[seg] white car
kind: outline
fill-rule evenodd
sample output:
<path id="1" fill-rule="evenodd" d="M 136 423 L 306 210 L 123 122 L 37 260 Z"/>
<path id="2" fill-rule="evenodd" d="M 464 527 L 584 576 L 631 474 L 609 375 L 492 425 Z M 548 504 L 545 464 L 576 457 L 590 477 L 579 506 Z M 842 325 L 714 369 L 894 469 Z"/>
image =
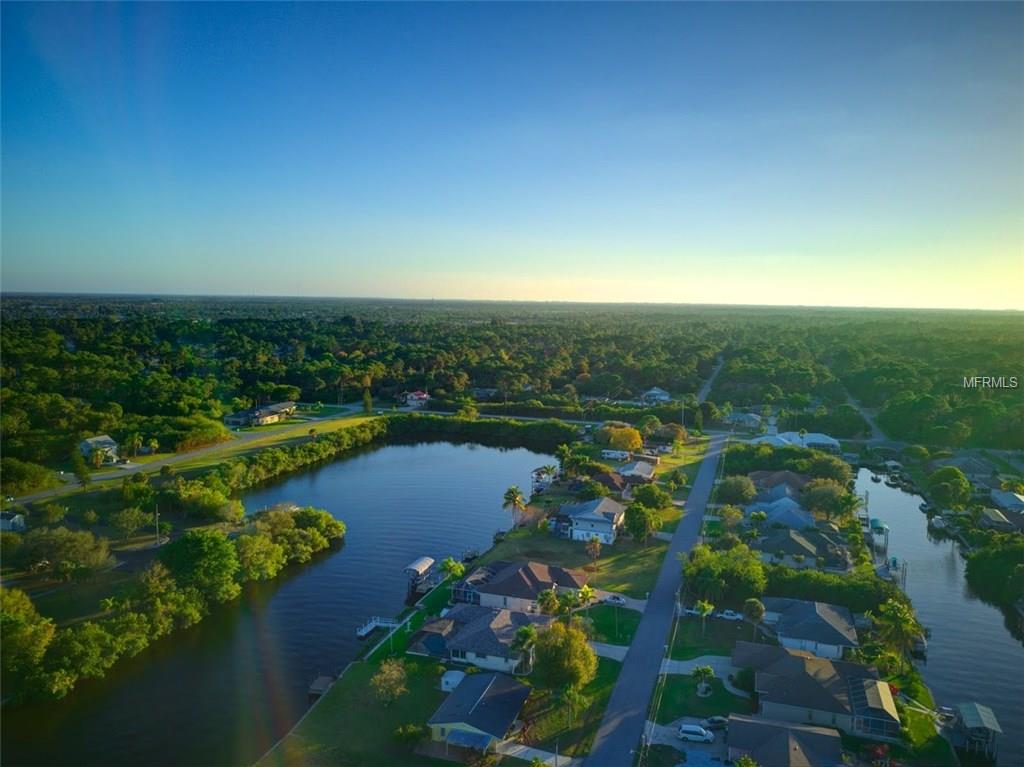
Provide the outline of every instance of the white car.
<path id="1" fill-rule="evenodd" d="M 703 727 L 696 725 L 690 725 L 684 724 L 679 727 L 677 735 L 681 740 L 689 742 L 695 742 L 710 743 L 714 742 L 714 735 Z"/>
<path id="2" fill-rule="evenodd" d="M 743 620 L 743 616 L 739 613 L 732 610 L 727 609 L 719 613 L 714 616 L 721 619 L 733 621 L 739 621 Z"/>
<path id="3" fill-rule="evenodd" d="M 604 600 L 605 603 L 610 604 L 622 606 L 626 604 L 625 598 L 619 595 L 612 594 L 607 596 Z"/>
<path id="4" fill-rule="evenodd" d="M 685 607 L 682 612 L 686 615 L 695 616 L 699 616 L 702 614 L 696 608 L 691 606 L 692 607 Z"/>

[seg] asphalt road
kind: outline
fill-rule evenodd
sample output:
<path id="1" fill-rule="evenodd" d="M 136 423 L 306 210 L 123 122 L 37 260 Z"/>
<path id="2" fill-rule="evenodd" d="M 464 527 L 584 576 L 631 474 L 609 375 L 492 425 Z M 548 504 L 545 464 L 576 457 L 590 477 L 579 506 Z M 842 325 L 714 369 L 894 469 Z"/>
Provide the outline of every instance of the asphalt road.
<path id="1" fill-rule="evenodd" d="M 687 501 L 687 511 L 676 529 L 645 611 L 625 659 L 590 753 L 585 762 L 585 767 L 625 767 L 633 763 L 633 753 L 640 742 L 647 719 L 648 709 L 660 670 L 674 614 L 676 595 L 682 583 L 681 565 L 677 555 L 690 551 L 698 539 L 705 508 L 711 494 L 720 457 L 728 435 L 717 435 L 712 438 Z"/>

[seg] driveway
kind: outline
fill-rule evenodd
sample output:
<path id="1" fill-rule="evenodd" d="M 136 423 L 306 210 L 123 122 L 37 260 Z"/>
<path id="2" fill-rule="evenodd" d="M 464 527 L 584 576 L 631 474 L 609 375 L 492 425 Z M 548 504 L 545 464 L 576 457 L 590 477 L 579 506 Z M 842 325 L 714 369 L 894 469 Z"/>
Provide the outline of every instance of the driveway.
<path id="1" fill-rule="evenodd" d="M 596 655 L 600 657 L 612 659 L 620 662 L 624 660 L 629 648 L 628 646 L 615 645 L 606 643 L 590 641 L 590 644 Z"/>
<path id="2" fill-rule="evenodd" d="M 727 751 L 724 735 L 722 731 L 715 732 L 715 742 L 708 744 L 681 741 L 677 735 L 678 728 L 682 723 L 699 725 L 700 719 L 692 717 L 683 717 L 667 725 L 661 725 L 650 722 L 648 732 L 651 744 L 657 744 L 669 746 L 685 754 L 685 767 L 722 767 Z"/>
<path id="3" fill-rule="evenodd" d="M 702 461 L 688 501 L 689 511 L 681 520 L 675 532 L 632 644 L 627 653 L 590 753 L 585 762 L 586 767 L 620 767 L 633 763 L 633 754 L 643 734 L 652 695 L 665 653 L 665 647 L 673 618 L 677 591 L 681 588 L 682 576 L 678 555 L 688 552 L 698 540 L 704 509 L 710 495 L 720 458 L 727 437 L 723 436 L 714 436 Z"/>
<path id="4" fill-rule="evenodd" d="M 618 607 L 625 609 L 636 611 L 641 613 L 646 610 L 647 600 L 633 598 L 619 593 L 600 590 L 595 590 L 595 600 L 594 604 L 604 603 L 607 597 L 614 595 L 620 597 L 625 601 Z"/>

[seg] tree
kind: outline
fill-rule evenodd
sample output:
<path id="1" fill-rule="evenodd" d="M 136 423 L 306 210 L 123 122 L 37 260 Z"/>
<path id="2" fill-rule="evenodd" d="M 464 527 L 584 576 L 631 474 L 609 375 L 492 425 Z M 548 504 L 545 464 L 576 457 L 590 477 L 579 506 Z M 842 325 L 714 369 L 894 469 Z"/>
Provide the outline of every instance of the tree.
<path id="1" fill-rule="evenodd" d="M 750 513 L 750 521 L 755 530 L 759 531 L 761 527 L 767 520 L 767 512 L 761 510 Z"/>
<path id="2" fill-rule="evenodd" d="M 599 536 L 593 535 L 586 545 L 586 551 L 592 562 L 592 568 L 597 570 L 597 561 L 601 554 L 602 545 Z"/>
<path id="3" fill-rule="evenodd" d="M 577 600 L 579 606 L 586 608 L 589 616 L 589 607 L 595 598 L 595 590 L 587 584 L 585 584 L 576 592 Z"/>
<path id="4" fill-rule="evenodd" d="M 530 673 L 533 665 L 533 650 L 536 644 L 538 632 L 535 624 L 530 624 L 521 626 L 517 629 L 510 647 L 513 652 L 525 656 L 526 664 L 526 670 L 519 669 L 517 673 Z"/>
<path id="5" fill-rule="evenodd" d="M 765 607 L 763 603 L 756 598 L 752 597 L 745 600 L 743 607 L 743 612 L 746 619 L 751 623 L 753 628 L 752 641 L 756 639 L 757 631 L 757 627 L 763 618 L 765 613 Z"/>
<path id="6" fill-rule="evenodd" d="M 411 750 L 421 741 L 430 735 L 430 729 L 424 725 L 412 723 L 408 723 L 399 726 L 394 732 L 395 740 Z"/>
<path id="7" fill-rule="evenodd" d="M 311 441 L 315 442 L 317 438 L 317 431 L 315 428 L 311 428 L 307 431 Z"/>
<path id="8" fill-rule="evenodd" d="M 557 592 L 553 586 L 551 589 L 546 589 L 539 594 L 537 600 L 538 606 L 542 613 L 549 615 L 554 615 L 558 612 L 559 606 L 559 600 Z"/>
<path id="9" fill-rule="evenodd" d="M 543 685 L 550 689 L 563 689 L 569 686 L 578 690 L 594 679 L 597 669 L 597 657 L 589 644 L 585 633 L 577 627 L 560 622 L 555 622 L 538 634 L 535 650 L 535 673 Z"/>
<path id="10" fill-rule="evenodd" d="M 659 510 L 669 507 L 672 503 L 672 498 L 664 489 L 654 484 L 647 484 L 640 486 L 633 491 L 633 499 L 637 502 L 652 509 Z"/>
<path id="11" fill-rule="evenodd" d="M 651 535 L 661 527 L 661 518 L 655 511 L 639 503 L 633 503 L 625 510 L 624 526 L 634 540 L 645 544 Z"/>
<path id="12" fill-rule="evenodd" d="M 734 767 L 760 767 L 759 763 L 748 754 L 744 754 L 734 761 Z"/>
<path id="13" fill-rule="evenodd" d="M 52 619 L 42 617 L 26 594 L 20 590 L 0 587 L 0 632 L 4 640 L 0 643 L 0 665 L 6 690 L 13 680 L 22 680 L 38 668 L 56 632 L 56 627 Z"/>
<path id="14" fill-rule="evenodd" d="M 407 672 L 403 661 L 399 659 L 387 659 L 382 662 L 378 670 L 371 679 L 371 686 L 377 699 L 382 702 L 384 706 L 389 706 L 402 695 L 408 692 L 407 683 Z"/>
<path id="15" fill-rule="evenodd" d="M 704 600 L 698 600 L 694 606 L 702 620 L 702 635 L 706 633 L 706 618 L 714 611 L 715 607 L 711 602 Z"/>
<path id="16" fill-rule="evenodd" d="M 503 496 L 503 509 L 511 511 L 513 523 L 513 527 L 518 525 L 521 515 L 526 510 L 527 502 L 521 490 L 516 486 L 512 486 L 506 490 Z"/>
<path id="17" fill-rule="evenodd" d="M 240 568 L 239 558 L 234 545 L 222 531 L 207 529 L 194 529 L 188 531 L 180 538 L 166 545 L 158 554 L 158 558 L 167 568 L 178 584 L 184 587 L 194 587 L 207 599 L 214 602 L 221 602 L 233 599 L 239 595 L 240 589 L 236 578 Z"/>
<path id="18" fill-rule="evenodd" d="M 717 515 L 720 519 L 723 526 L 728 530 L 732 530 L 742 521 L 744 516 L 742 510 L 735 506 L 731 505 L 727 505 L 722 507 L 717 511 Z"/>
<path id="19" fill-rule="evenodd" d="M 362 396 L 364 413 L 371 413 L 373 409 L 373 398 L 370 389 L 368 388 L 364 388 Z"/>
<path id="20" fill-rule="evenodd" d="M 273 579 L 285 567 L 287 559 L 284 547 L 275 542 L 267 535 L 258 533 L 239 536 L 235 541 L 239 565 L 239 578 L 244 581 L 256 581 Z"/>
<path id="21" fill-rule="evenodd" d="M 713 667 L 709 665 L 698 665 L 693 668 L 691 675 L 697 684 L 698 690 L 698 695 L 706 695 L 710 694 L 709 688 L 711 680 L 715 678 L 715 673 Z"/>
<path id="22" fill-rule="evenodd" d="M 879 639 L 887 646 L 897 652 L 899 657 L 899 671 L 903 670 L 905 658 L 912 651 L 915 641 L 923 635 L 923 630 L 917 620 L 911 607 L 905 602 L 890 598 L 880 605 L 877 611 L 869 611 L 869 615 L 874 622 Z"/>
<path id="23" fill-rule="evenodd" d="M 81 486 L 84 493 L 91 483 L 91 475 L 85 460 L 80 450 L 76 447 L 71 452 L 71 458 L 72 470 Z"/>
<path id="24" fill-rule="evenodd" d="M 932 499 L 936 505 L 949 508 L 960 508 L 967 504 L 971 497 L 971 484 L 960 469 L 954 466 L 945 466 L 932 473 L 927 480 L 927 487 Z"/>
<path id="25" fill-rule="evenodd" d="M 44 562 L 47 570 L 55 576 L 65 580 L 91 575 L 114 564 L 114 558 L 110 555 L 108 541 L 104 538 L 97 538 L 93 533 L 86 531 L 72 531 L 63 527 L 34 529 L 25 534 L 19 553 L 19 563 L 24 567 L 39 568 Z"/>
<path id="26" fill-rule="evenodd" d="M 717 500 L 722 503 L 744 505 L 751 502 L 756 495 L 756 489 L 749 477 L 738 475 L 725 477 L 717 486 Z"/>
<path id="27" fill-rule="evenodd" d="M 801 495 L 801 502 L 806 508 L 823 514 L 830 519 L 843 513 L 848 507 L 845 499 L 849 494 L 844 485 L 832 479 L 819 479 L 810 480 L 804 488 Z"/>
<path id="28" fill-rule="evenodd" d="M 559 465 L 560 474 L 567 477 L 573 476 L 573 461 L 574 453 L 571 447 L 567 444 L 562 444 L 556 446 L 555 455 Z"/>
<path id="29" fill-rule="evenodd" d="M 45 524 L 57 524 L 64 520 L 68 510 L 66 506 L 62 506 L 54 503 L 50 503 L 43 506 L 38 512 L 39 521 Z"/>
<path id="30" fill-rule="evenodd" d="M 125 539 L 129 538 L 149 521 L 149 517 L 140 509 L 136 507 L 129 507 L 113 513 L 110 516 L 110 522 L 112 526 Z"/>
<path id="31" fill-rule="evenodd" d="M 455 582 L 462 578 L 465 573 L 465 565 L 449 556 L 444 559 L 441 563 L 440 568 L 444 572 L 449 583 L 449 593 L 451 598 Z"/>

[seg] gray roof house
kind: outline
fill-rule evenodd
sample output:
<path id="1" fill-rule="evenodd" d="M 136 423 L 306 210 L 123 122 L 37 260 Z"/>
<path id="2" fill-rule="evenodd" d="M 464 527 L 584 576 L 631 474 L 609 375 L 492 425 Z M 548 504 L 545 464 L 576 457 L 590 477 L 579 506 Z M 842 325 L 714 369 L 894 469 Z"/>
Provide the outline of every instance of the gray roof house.
<path id="1" fill-rule="evenodd" d="M 454 601 L 485 606 L 532 612 L 537 610 L 537 599 L 541 592 L 553 588 L 560 591 L 577 590 L 586 583 L 586 576 L 582 571 L 553 566 L 531 561 L 510 562 L 498 561 L 474 569 L 466 578 L 452 586 Z"/>
<path id="2" fill-rule="evenodd" d="M 809 725 L 830 726 L 858 736 L 881 739 L 895 738 L 899 735 L 900 719 L 888 684 L 878 679 L 877 671 L 861 664 L 819 658 L 808 652 L 777 646 L 738 641 L 734 647 L 731 658 L 732 665 L 739 668 L 751 668 L 755 673 L 755 691 L 758 696 L 759 713 L 766 718 Z"/>
<path id="3" fill-rule="evenodd" d="M 777 500 L 766 502 L 758 502 L 748 505 L 746 509 L 748 515 L 757 511 L 763 511 L 767 514 L 766 524 L 771 527 L 778 526 L 801 530 L 815 525 L 815 520 L 812 514 L 806 510 L 795 500 L 789 497 L 782 497 Z M 781 483 L 777 488 L 786 488 Z"/>
<path id="4" fill-rule="evenodd" d="M 751 547 L 762 551 L 762 561 L 780 563 L 797 569 L 811 567 L 841 572 L 847 571 L 852 564 L 847 546 L 835 535 L 817 530 L 797 531 L 787 527 L 770 533 Z"/>
<path id="5" fill-rule="evenodd" d="M 442 703 L 428 721 L 433 740 L 457 747 L 487 752 L 506 737 L 515 726 L 517 718 L 530 693 L 529 687 L 504 674 L 492 673 L 468 674 Z"/>
<path id="6" fill-rule="evenodd" d="M 762 599 L 765 609 L 764 623 L 774 630 L 781 644 L 788 648 L 807 651 L 824 658 L 840 659 L 847 648 L 853 649 L 859 646 L 853 615 L 847 608 L 825 603 L 786 598 L 766 597 Z"/>
<path id="7" fill-rule="evenodd" d="M 562 505 L 556 518 L 556 530 L 565 537 L 579 541 L 588 541 L 595 537 L 605 544 L 614 543 L 624 520 L 625 506 L 611 498 L 603 497 L 584 502 Z"/>
<path id="8" fill-rule="evenodd" d="M 639 460 L 622 466 L 619 470 L 619 474 L 629 482 L 634 482 L 638 481 L 647 482 L 653 480 L 655 473 L 655 466 L 647 461 Z"/>
<path id="9" fill-rule="evenodd" d="M 91 458 L 95 452 L 102 452 L 104 455 L 104 462 L 113 462 L 117 460 L 118 454 L 118 443 L 108 435 L 98 435 L 82 440 L 79 444 L 79 450 L 82 455 L 87 458 Z"/>
<path id="10" fill-rule="evenodd" d="M 843 751 L 839 732 L 831 728 L 785 722 L 735 714 L 730 714 L 728 728 L 728 758 L 733 762 L 745 755 L 750 757 L 758 764 L 773 767 L 840 767 L 843 763 Z"/>
<path id="11" fill-rule="evenodd" d="M 1003 511 L 1024 513 L 1024 494 L 1003 490 L 993 490 L 991 493 L 991 499 L 994 505 Z"/>
<path id="12" fill-rule="evenodd" d="M 529 660 L 522 652 L 513 649 L 517 631 L 524 626 L 533 625 L 539 628 L 546 626 L 553 620 L 551 616 L 460 603 L 449 609 L 441 616 L 428 619 L 410 641 L 408 652 L 477 666 L 485 669 L 510 673 L 524 673 L 529 671 Z"/>
<path id="13" fill-rule="evenodd" d="M 4 511 L 0 513 L 0 530 L 5 531 L 12 531 L 17 532 L 24 531 L 26 527 L 25 521 L 25 517 L 21 514 L 10 511 Z"/>
<path id="14" fill-rule="evenodd" d="M 659 387 L 653 387 L 641 394 L 641 401 L 649 403 L 662 403 L 671 401 L 671 396 L 669 392 Z"/>

